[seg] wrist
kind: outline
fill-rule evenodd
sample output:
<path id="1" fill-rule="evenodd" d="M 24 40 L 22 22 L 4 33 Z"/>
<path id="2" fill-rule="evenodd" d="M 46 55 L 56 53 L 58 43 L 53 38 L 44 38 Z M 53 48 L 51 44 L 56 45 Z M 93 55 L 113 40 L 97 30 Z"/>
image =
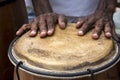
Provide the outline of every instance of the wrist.
<path id="1" fill-rule="evenodd" d="M 34 8 L 34 9 L 36 16 L 40 16 L 38 15 L 46 13 L 51 13 L 52 11 L 52 9 L 49 3 L 49 0 L 32 0 L 32 1 Z"/>

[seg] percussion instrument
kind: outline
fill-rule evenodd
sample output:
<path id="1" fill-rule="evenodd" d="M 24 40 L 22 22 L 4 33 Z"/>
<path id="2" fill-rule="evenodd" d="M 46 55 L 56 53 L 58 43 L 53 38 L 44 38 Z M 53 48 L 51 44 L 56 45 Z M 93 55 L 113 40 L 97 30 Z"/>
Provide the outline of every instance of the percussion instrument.
<path id="1" fill-rule="evenodd" d="M 33 80 L 61 80 L 59 79 L 70 80 L 72 79 L 77 80 L 87 80 L 83 78 L 85 78 L 90 76 L 93 80 L 94 75 L 102 73 L 106 71 L 115 65 L 119 60 L 120 54 L 118 50 L 118 46 L 116 42 L 114 40 L 105 38 L 104 34 L 102 34 L 98 40 L 94 40 L 91 38 L 92 32 L 93 31 L 88 32 L 85 36 L 78 36 L 77 33 L 77 29 L 75 29 L 75 24 L 69 23 L 67 28 L 64 30 L 59 29 L 57 25 L 56 28 L 55 32 L 53 36 L 49 36 L 45 38 L 40 38 L 39 34 L 38 34 L 34 37 L 29 37 L 29 31 L 20 37 L 15 39 L 14 39 L 9 48 L 9 50 L 8 55 L 10 60 L 16 67 L 16 69 L 17 77 L 21 79 L 22 80 L 28 80 L 26 79 Z M 18 73 L 18 68 L 20 68 L 20 69 Z M 110 79 L 106 79 L 104 80 L 108 80 Z M 97 80 L 99 79 L 94 79 Z"/>

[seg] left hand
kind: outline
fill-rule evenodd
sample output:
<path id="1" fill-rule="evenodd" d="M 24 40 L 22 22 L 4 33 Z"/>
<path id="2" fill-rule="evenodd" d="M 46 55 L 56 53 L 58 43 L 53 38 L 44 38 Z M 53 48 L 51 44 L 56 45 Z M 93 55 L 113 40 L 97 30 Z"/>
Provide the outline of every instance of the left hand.
<path id="1" fill-rule="evenodd" d="M 102 12 L 98 13 L 95 13 L 91 15 L 83 17 L 84 18 L 79 18 L 77 22 L 76 27 L 79 28 L 78 35 L 82 36 L 83 35 L 87 33 L 90 29 L 94 28 L 92 36 L 93 39 L 98 39 L 100 36 L 102 31 L 104 31 L 105 36 L 106 38 L 110 38 L 112 36 L 112 32 L 114 25 L 112 18 L 114 16 L 111 14 L 109 14 Z"/>

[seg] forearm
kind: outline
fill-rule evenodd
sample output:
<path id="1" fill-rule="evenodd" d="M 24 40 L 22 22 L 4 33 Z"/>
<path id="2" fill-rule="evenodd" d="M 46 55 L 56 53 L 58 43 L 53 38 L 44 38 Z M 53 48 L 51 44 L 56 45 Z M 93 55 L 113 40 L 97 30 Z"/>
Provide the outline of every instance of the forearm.
<path id="1" fill-rule="evenodd" d="M 97 7 L 95 12 L 97 13 L 98 12 L 104 12 L 106 8 L 107 2 L 107 0 L 99 0 L 99 3 Z"/>
<path id="2" fill-rule="evenodd" d="M 97 8 L 95 12 L 97 13 L 99 12 L 103 12 L 112 13 L 110 12 L 114 13 L 115 11 L 117 0 L 100 0 Z"/>
<path id="3" fill-rule="evenodd" d="M 49 3 L 49 0 L 32 0 L 33 5 L 35 12 L 36 16 L 40 15 L 41 14 L 52 12 L 52 9 Z"/>
<path id="4" fill-rule="evenodd" d="M 108 15 L 111 16 L 112 16 L 116 9 L 117 0 L 106 0 L 107 2 L 107 6 L 106 13 L 110 14 Z"/>

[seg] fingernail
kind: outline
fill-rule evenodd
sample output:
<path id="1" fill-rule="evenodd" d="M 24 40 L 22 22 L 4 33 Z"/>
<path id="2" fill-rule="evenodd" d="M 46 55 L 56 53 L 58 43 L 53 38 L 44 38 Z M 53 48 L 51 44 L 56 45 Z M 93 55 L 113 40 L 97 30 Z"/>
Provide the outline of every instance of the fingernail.
<path id="1" fill-rule="evenodd" d="M 33 32 L 32 30 L 30 34 L 32 35 L 36 34 L 36 31 L 33 30 Z"/>
<path id="2" fill-rule="evenodd" d="M 111 37 L 111 33 L 109 32 L 107 32 L 105 33 L 107 37 Z"/>
<path id="3" fill-rule="evenodd" d="M 96 38 L 94 39 L 98 38 L 98 34 L 96 33 L 94 33 L 93 36 L 93 38 Z"/>
<path id="4" fill-rule="evenodd" d="M 64 25 L 64 22 L 61 22 L 62 25 Z"/>
<path id="5" fill-rule="evenodd" d="M 76 24 L 80 24 L 79 20 Z"/>
<path id="6" fill-rule="evenodd" d="M 42 31 L 41 34 L 42 35 L 46 34 L 46 32 L 44 31 Z"/>
<path id="7" fill-rule="evenodd" d="M 40 36 L 41 37 L 46 37 L 46 31 L 41 31 Z"/>
<path id="8" fill-rule="evenodd" d="M 65 23 L 63 22 L 61 22 L 60 26 L 61 24 L 61 28 L 65 28 Z"/>
<path id="9" fill-rule="evenodd" d="M 48 33 L 48 35 L 51 35 L 53 31 L 54 30 L 49 30 Z"/>
<path id="10" fill-rule="evenodd" d="M 80 23 L 79 20 L 76 24 L 76 28 L 79 28 L 80 27 Z"/>
<path id="11" fill-rule="evenodd" d="M 83 31 L 79 31 L 78 34 L 79 35 L 83 35 L 84 34 Z"/>
<path id="12" fill-rule="evenodd" d="M 19 35 L 20 31 L 18 31 L 17 30 L 16 35 Z"/>

